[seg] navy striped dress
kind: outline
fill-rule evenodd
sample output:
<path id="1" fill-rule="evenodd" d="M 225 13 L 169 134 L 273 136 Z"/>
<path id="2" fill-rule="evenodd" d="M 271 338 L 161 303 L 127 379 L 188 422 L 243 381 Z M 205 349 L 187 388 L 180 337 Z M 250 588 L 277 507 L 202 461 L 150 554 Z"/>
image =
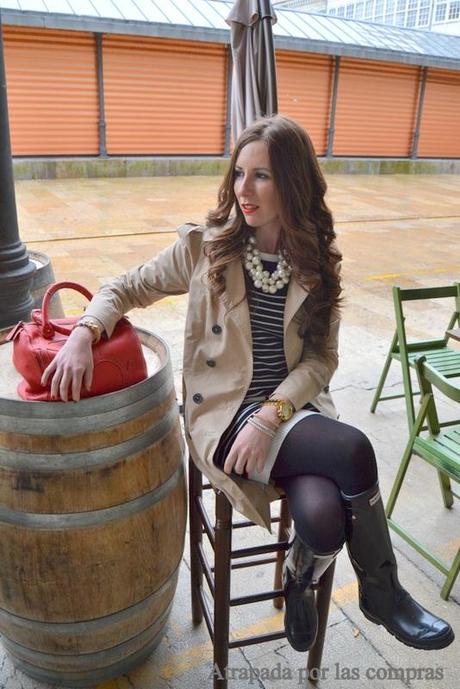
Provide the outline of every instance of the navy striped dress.
<path id="1" fill-rule="evenodd" d="M 253 376 L 245 397 L 241 406 L 221 438 L 214 456 L 214 463 L 222 467 L 234 441 L 238 433 L 245 425 L 249 417 L 262 406 L 262 402 L 267 399 L 288 374 L 284 350 L 283 321 L 288 284 L 274 294 L 263 292 L 261 288 L 256 288 L 252 279 L 247 279 L 247 296 L 250 316 L 253 352 Z M 278 261 L 278 257 L 271 254 L 260 253 L 264 269 L 273 272 Z"/>

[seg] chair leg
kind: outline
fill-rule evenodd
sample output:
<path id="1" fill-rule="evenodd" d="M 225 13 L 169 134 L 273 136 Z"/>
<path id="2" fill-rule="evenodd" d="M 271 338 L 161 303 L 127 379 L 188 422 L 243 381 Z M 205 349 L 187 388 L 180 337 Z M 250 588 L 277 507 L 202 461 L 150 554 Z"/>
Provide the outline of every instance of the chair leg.
<path id="1" fill-rule="evenodd" d="M 416 438 L 419 433 L 425 419 L 431 395 L 424 395 L 419 413 L 411 429 L 408 443 L 404 451 L 390 494 L 385 510 L 387 518 L 390 519 L 405 476 L 411 459 Z"/>
<path id="2" fill-rule="evenodd" d="M 316 682 L 320 675 L 321 663 L 328 618 L 332 587 L 336 561 L 335 558 L 331 564 L 321 577 L 316 595 L 316 603 L 318 611 L 318 631 L 316 640 L 309 652 L 307 665 L 308 677 L 311 682 Z"/>
<path id="3" fill-rule="evenodd" d="M 438 477 L 440 485 L 444 506 L 447 508 L 451 508 L 453 504 L 453 495 L 451 487 L 451 483 L 449 477 L 439 470 L 438 471 Z"/>
<path id="4" fill-rule="evenodd" d="M 444 600 L 448 599 L 452 588 L 456 580 L 460 567 L 460 549 L 459 549 L 453 562 L 451 566 L 444 584 L 441 590 L 441 596 Z"/>
<path id="5" fill-rule="evenodd" d="M 391 364 L 392 358 L 392 354 L 396 347 L 397 343 L 397 333 L 395 332 L 392 342 L 390 346 L 381 375 L 379 380 L 373 400 L 370 409 L 371 413 L 375 412 L 377 405 L 381 398 L 382 392 L 388 373 Z"/>
<path id="6" fill-rule="evenodd" d="M 286 498 L 281 500 L 280 515 L 280 519 L 278 533 L 278 542 L 284 541 L 289 539 L 289 531 L 292 521 Z M 282 588 L 282 570 L 285 557 L 285 552 L 280 550 L 277 554 L 276 560 L 274 582 L 274 589 L 277 590 Z M 278 609 L 282 609 L 284 604 L 284 598 L 280 596 L 280 597 L 274 599 L 273 602 L 274 607 Z"/>
<path id="7" fill-rule="evenodd" d="M 190 537 L 190 558 L 191 580 L 191 593 L 192 619 L 194 624 L 202 623 L 203 615 L 200 599 L 199 592 L 203 584 L 203 570 L 199 555 L 199 546 L 202 542 L 202 528 L 200 516 L 197 507 L 197 498 L 202 497 L 202 474 L 195 465 L 191 457 L 189 457 L 189 515 Z"/>
<path id="8" fill-rule="evenodd" d="M 213 645 L 214 649 L 214 689 L 227 689 L 227 676 L 229 645 L 230 597 L 231 554 L 232 528 L 232 506 L 225 496 L 221 491 L 217 491 L 216 498 L 216 508 L 214 564 L 214 582 L 215 586 L 214 601 Z"/>
<path id="9" fill-rule="evenodd" d="M 404 360 L 401 354 L 401 364 L 403 379 L 404 394 L 406 407 L 406 412 L 409 431 L 410 432 L 415 422 L 416 415 L 415 414 L 414 395 L 410 367 L 407 361 Z"/>

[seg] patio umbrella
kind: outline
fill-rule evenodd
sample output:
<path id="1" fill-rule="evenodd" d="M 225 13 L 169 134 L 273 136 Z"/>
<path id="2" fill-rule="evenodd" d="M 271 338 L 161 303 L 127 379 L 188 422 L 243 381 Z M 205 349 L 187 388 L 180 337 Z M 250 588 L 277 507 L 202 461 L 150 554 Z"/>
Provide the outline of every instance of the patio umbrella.
<path id="1" fill-rule="evenodd" d="M 231 102 L 232 136 L 236 140 L 243 129 L 261 116 L 275 114 L 277 110 L 277 97 L 276 72 L 272 26 L 277 20 L 270 0 L 237 0 L 226 20 L 231 28 L 231 45 L 233 61 L 233 72 Z"/>

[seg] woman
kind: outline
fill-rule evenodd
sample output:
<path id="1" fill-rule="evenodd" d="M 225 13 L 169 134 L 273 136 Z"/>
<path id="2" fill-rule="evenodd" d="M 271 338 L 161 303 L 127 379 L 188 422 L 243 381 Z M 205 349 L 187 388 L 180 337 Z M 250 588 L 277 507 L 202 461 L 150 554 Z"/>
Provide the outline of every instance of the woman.
<path id="1" fill-rule="evenodd" d="M 269 502 L 283 489 L 296 526 L 283 574 L 286 604 L 285 623 L 288 640 L 297 651 L 310 649 L 318 632 L 312 585 L 346 543 L 358 579 L 360 607 L 367 618 L 383 626 L 401 642 L 420 649 L 445 648 L 455 637 L 449 624 L 424 609 L 401 587 L 379 490 L 376 462 L 371 444 L 359 430 L 338 421 L 328 386 L 338 362 L 337 352 L 340 298 L 339 261 L 332 216 L 324 200 L 326 185 L 309 138 L 302 128 L 288 118 L 276 116 L 259 120 L 243 132 L 235 147 L 228 172 L 219 191 L 217 209 L 209 214 L 206 227 L 187 225 L 179 228 L 179 239 L 155 258 L 101 288 L 60 353 L 44 373 L 43 384 L 51 380 L 52 396 L 78 400 L 82 383 L 90 387 L 92 371 L 91 345 L 103 334 L 109 338 L 118 319 L 132 307 L 145 307 L 167 295 L 190 293 L 185 330 L 183 373 L 186 435 L 192 457 L 216 488 L 223 490 L 237 510 L 270 529 Z"/>

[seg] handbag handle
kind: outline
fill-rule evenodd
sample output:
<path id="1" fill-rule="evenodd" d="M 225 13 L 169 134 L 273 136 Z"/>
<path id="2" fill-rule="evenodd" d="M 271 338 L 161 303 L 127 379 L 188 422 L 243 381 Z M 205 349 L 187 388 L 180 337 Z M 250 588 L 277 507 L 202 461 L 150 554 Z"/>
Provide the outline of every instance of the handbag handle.
<path id="1" fill-rule="evenodd" d="M 55 293 L 62 289 L 72 289 L 78 292 L 84 296 L 90 301 L 94 295 L 85 287 L 77 283 L 69 281 L 63 281 L 55 283 L 49 287 L 46 291 L 43 299 L 41 313 L 39 309 L 32 311 L 32 319 L 38 324 L 42 326 L 42 334 L 47 339 L 52 339 L 55 331 L 65 335 L 70 335 L 72 328 L 64 326 L 50 320 L 48 315 L 50 302 Z"/>

